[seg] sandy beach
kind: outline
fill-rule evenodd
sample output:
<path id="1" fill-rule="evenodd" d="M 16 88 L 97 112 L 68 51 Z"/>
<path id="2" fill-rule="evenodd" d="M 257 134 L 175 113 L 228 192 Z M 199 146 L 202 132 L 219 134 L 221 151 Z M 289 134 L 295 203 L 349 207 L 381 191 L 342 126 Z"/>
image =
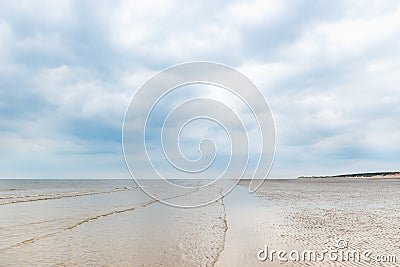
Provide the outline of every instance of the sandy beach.
<path id="1" fill-rule="evenodd" d="M 189 209 L 169 207 L 148 197 L 130 180 L 57 181 L 49 180 L 33 181 L 2 181 L 0 195 L 0 266 L 242 266 L 399 266 L 400 257 L 400 199 L 398 195 L 400 180 L 358 179 L 336 179 L 267 180 L 255 194 L 247 194 L 247 182 L 243 181 L 225 198 L 204 207 Z M 372 252 L 367 261 L 361 254 L 359 261 L 345 258 L 331 259 L 327 256 L 320 262 L 317 258 L 325 250 L 335 250 L 346 253 L 356 251 L 362 254 L 366 251 Z M 293 260 L 296 250 L 301 254 L 305 250 L 312 250 L 317 253 L 316 259 Z M 277 254 L 261 261 L 267 246 L 269 254 L 272 250 L 292 252 L 292 259 L 288 254 L 280 259 Z M 187 195 L 172 197 L 191 198 Z M 215 190 L 221 189 L 216 185 Z"/>

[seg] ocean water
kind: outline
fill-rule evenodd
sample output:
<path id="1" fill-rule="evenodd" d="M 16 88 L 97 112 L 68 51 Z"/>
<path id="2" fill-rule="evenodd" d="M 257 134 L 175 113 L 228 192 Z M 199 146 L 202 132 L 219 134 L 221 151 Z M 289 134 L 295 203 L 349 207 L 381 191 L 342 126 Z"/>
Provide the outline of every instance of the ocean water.
<path id="1" fill-rule="evenodd" d="M 153 266 L 161 264 L 165 266 L 173 266 L 177 264 L 181 266 L 200 265 L 212 265 L 217 259 L 223 241 L 224 227 L 224 210 L 219 201 L 205 207 L 193 209 L 181 209 L 168 206 L 158 202 L 148 196 L 131 180 L 0 180 L 0 266 L 51 266 L 55 265 L 70 266 Z M 156 180 L 146 182 L 146 187 L 160 188 L 161 183 Z M 188 195 L 172 195 L 176 198 L 181 197 L 183 202 L 191 201 Z"/>
<path id="2" fill-rule="evenodd" d="M 17 246 L 31 239 L 38 239 L 42 236 L 51 234 L 66 228 L 71 227 L 94 217 L 129 208 L 135 205 L 150 200 L 138 190 L 132 180 L 51 180 L 17 179 L 15 180 L 0 180 L 0 231 L 1 235 L 0 244 L 0 251 L 4 250 L 11 246 Z"/>
<path id="3" fill-rule="evenodd" d="M 400 179 L 324 179 L 267 180 L 255 194 L 247 194 L 248 181 L 243 181 L 227 196 L 204 207 L 192 208 L 175 208 L 156 201 L 147 195 L 131 180 L 0 180 L 0 266 L 400 266 Z M 266 246 L 276 250 L 314 250 L 319 252 L 336 246 L 339 239 L 348 244 L 343 250 L 373 251 L 371 261 L 302 261 L 258 260 L 257 253 Z M 197 194 L 171 195 L 184 203 L 198 197 L 208 197 Z M 393 256 L 391 261 L 377 261 L 377 256 Z M 160 186 L 159 181 L 155 180 L 145 185 L 156 188 Z M 215 194 L 224 187 L 224 183 L 215 184 Z"/>

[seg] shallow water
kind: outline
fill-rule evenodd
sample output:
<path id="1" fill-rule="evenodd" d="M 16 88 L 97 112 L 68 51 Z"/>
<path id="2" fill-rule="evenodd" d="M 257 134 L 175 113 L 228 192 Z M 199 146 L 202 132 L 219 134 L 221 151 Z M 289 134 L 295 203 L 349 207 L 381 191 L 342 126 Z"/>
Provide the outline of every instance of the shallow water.
<path id="1" fill-rule="evenodd" d="M 225 198 L 204 207 L 188 209 L 170 207 L 152 199 L 140 190 L 132 180 L 0 180 L 0 266 L 25 266 L 70 265 L 135 266 L 354 266 L 400 266 L 400 199 L 399 194 L 400 180 L 340 179 L 299 179 L 295 180 L 267 180 L 255 194 L 247 194 L 247 182 L 243 181 Z M 260 261 L 256 254 L 267 245 L 270 250 L 313 250 L 317 252 L 335 247 L 341 238 L 348 244 L 342 251 L 355 250 L 362 252 L 368 250 L 373 252 L 372 262 L 343 261 L 326 259 L 322 262 L 308 261 L 280 261 L 279 259 Z M 203 197 L 198 194 L 189 195 L 170 195 L 183 203 L 194 197 Z M 376 262 L 376 256 L 397 256 L 396 262 Z M 225 184 L 217 183 L 209 194 L 217 194 Z M 152 186 L 158 186 L 157 180 Z"/>

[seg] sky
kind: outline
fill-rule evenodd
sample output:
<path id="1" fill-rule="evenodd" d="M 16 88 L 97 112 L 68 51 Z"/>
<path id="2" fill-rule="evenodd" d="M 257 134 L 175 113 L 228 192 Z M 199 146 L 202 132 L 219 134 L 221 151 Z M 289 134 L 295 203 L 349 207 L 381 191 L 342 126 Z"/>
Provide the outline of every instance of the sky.
<path id="1" fill-rule="evenodd" d="M 274 115 L 276 131 L 276 154 L 270 177 L 295 177 L 303 175 L 325 175 L 360 172 L 398 171 L 400 155 L 400 1 L 253 1 L 216 1 L 206 4 L 202 1 L 44 1 L 0 1 L 0 178 L 128 178 L 121 142 L 121 130 L 125 112 L 133 95 L 148 78 L 170 66 L 189 61 L 210 61 L 232 66 L 250 78 L 264 94 Z"/>

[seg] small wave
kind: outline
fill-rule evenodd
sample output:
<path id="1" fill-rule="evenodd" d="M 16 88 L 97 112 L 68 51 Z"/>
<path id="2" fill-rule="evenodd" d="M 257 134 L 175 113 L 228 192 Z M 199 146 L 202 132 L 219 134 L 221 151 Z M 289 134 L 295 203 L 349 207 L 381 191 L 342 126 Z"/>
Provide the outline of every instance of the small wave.
<path id="1" fill-rule="evenodd" d="M 18 203 L 31 202 L 48 200 L 52 200 L 64 198 L 70 198 L 84 196 L 89 196 L 93 195 L 106 194 L 118 192 L 127 191 L 132 189 L 132 187 L 128 188 L 118 188 L 114 190 L 108 191 L 92 191 L 70 192 L 66 192 L 46 194 L 21 195 L 5 196 L 0 197 L 0 199 L 18 199 L 5 202 L 0 202 L 0 206 L 2 205 L 6 205 Z"/>
<path id="2" fill-rule="evenodd" d="M 120 210 L 117 210 L 91 217 L 84 219 L 73 225 L 54 232 L 52 232 L 41 235 L 28 239 L 22 241 L 11 245 L 6 247 L 0 248 L 0 252 L 21 246 L 23 245 L 32 243 L 39 240 L 53 236 L 60 233 L 64 231 L 72 230 L 86 223 L 97 220 L 101 218 L 126 212 L 132 211 L 139 207 L 145 207 L 152 204 L 156 202 L 158 202 L 158 200 L 153 199 L 143 203 L 138 206 L 128 208 Z"/>
<path id="3" fill-rule="evenodd" d="M 78 227 L 83 224 L 99 219 L 104 217 L 108 217 L 108 216 L 122 213 L 135 210 L 138 207 L 134 206 L 136 207 L 132 207 L 125 209 L 121 210 L 111 211 L 111 212 L 99 215 L 85 219 L 77 223 L 76 224 L 66 228 L 63 229 L 65 230 L 71 230 Z M 145 207 L 158 201 L 159 200 L 150 200 L 140 205 L 141 207 Z"/>
<path id="4" fill-rule="evenodd" d="M 0 252 L 25 245 L 25 244 L 29 244 L 39 240 L 53 236 L 62 232 L 72 230 L 86 223 L 88 223 L 97 220 L 101 218 L 135 210 L 139 207 L 145 207 L 160 201 L 157 199 L 151 199 L 151 200 L 144 202 L 133 207 L 130 207 L 125 209 L 112 211 L 107 213 L 98 215 L 84 219 L 70 226 L 57 231 L 48 233 L 35 237 L 16 243 L 2 248 L 0 248 Z M 164 199 L 171 199 L 189 195 L 190 194 L 196 192 L 197 190 L 194 191 L 189 193 L 173 196 Z"/>
<path id="5" fill-rule="evenodd" d="M 222 220 L 222 225 L 223 233 L 222 238 L 219 245 L 218 244 L 217 251 L 215 257 L 212 257 L 211 260 L 211 266 L 215 266 L 225 248 L 226 237 L 228 229 L 228 225 L 226 212 L 226 208 L 224 203 L 224 199 L 223 197 L 218 201 L 222 206 L 223 210 L 223 214 L 222 217 L 218 218 Z M 222 190 L 220 193 L 222 194 Z"/>
<path id="6" fill-rule="evenodd" d="M 70 194 L 87 193 L 92 192 L 96 192 L 94 191 L 84 191 L 80 192 L 77 191 L 73 192 L 68 192 L 52 193 L 40 194 L 22 195 L 16 195 L 0 196 L 0 199 L 5 199 L 22 198 L 36 197 L 49 196 L 66 195 Z"/>

